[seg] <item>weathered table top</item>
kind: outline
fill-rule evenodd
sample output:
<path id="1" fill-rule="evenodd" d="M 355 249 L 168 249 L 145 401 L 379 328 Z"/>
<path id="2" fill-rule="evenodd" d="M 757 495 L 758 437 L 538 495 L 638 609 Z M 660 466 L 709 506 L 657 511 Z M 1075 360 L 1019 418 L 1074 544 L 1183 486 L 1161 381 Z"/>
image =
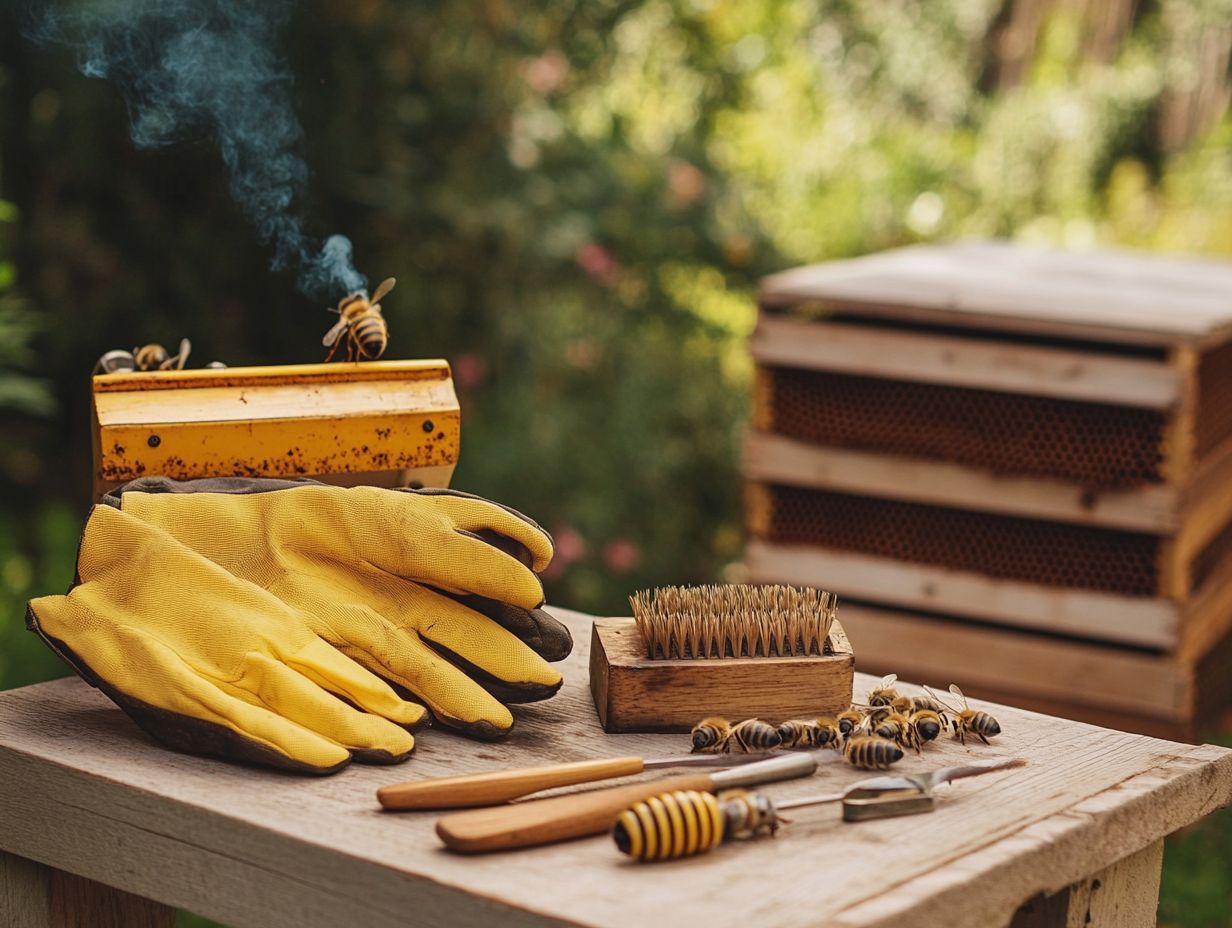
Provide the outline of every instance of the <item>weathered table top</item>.
<path id="1" fill-rule="evenodd" d="M 0 849 L 238 926 L 417 925 L 590 925 L 620 928 L 671 921 L 676 926 L 820 925 L 975 926 L 1005 924 L 1019 904 L 1041 891 L 1057 891 L 1232 801 L 1232 751 L 1145 738 L 1003 707 L 993 708 L 1005 731 L 992 747 L 940 743 L 900 764 L 904 771 L 929 769 L 971 757 L 1023 756 L 1029 767 L 954 784 L 931 815 L 846 825 L 832 806 L 797 811 L 777 838 L 730 844 L 707 856 L 661 865 L 635 865 L 620 858 L 607 836 L 551 847 L 476 858 L 453 856 L 438 846 L 432 813 L 390 814 L 378 811 L 373 792 L 379 785 L 414 777 L 630 753 L 679 753 L 683 736 L 605 735 L 599 730 L 587 687 L 588 617 L 561 612 L 579 644 L 565 667 L 566 685 L 553 701 L 519 709 L 517 729 L 506 743 L 480 744 L 431 730 L 420 737 L 413 761 L 395 768 L 353 766 L 332 778 L 300 778 L 176 754 L 153 745 L 110 702 L 75 678 L 0 693 Z M 824 791 L 867 775 L 835 764 L 811 779 L 768 787 L 779 798 Z M 872 680 L 858 674 L 856 690 L 862 694 Z"/>

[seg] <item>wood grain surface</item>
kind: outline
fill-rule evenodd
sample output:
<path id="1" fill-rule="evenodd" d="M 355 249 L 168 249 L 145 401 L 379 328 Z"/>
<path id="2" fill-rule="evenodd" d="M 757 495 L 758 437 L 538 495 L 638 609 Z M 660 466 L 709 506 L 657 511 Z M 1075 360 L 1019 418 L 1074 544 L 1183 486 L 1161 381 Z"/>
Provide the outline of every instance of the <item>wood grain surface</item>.
<path id="1" fill-rule="evenodd" d="M 838 714 L 850 705 L 855 660 L 840 622 L 835 622 L 829 632 L 827 655 L 712 659 L 647 659 L 643 640 L 632 619 L 600 619 L 594 623 L 589 666 L 591 688 L 601 724 L 606 732 L 689 732 L 700 720 L 712 715 L 737 720 L 754 717 L 777 723 L 789 719 Z"/>
<path id="2" fill-rule="evenodd" d="M 1126 251 L 1071 252 L 999 242 L 965 242 L 947 245 L 919 245 L 853 259 L 793 269 L 763 279 L 759 298 L 765 307 L 803 305 L 861 315 L 1001 331 L 1163 346 L 1185 341 L 1216 343 L 1232 334 L 1232 262 L 1171 257 Z"/>
<path id="3" fill-rule="evenodd" d="M 74 678 L 0 694 L 0 849 L 240 927 L 295 928 L 341 924 L 387 926 L 655 925 L 669 918 L 677 926 L 1003 926 L 1020 904 L 1042 892 L 1055 892 L 1153 844 L 1232 800 L 1232 750 L 1178 744 L 1110 731 L 1003 707 L 990 707 L 1005 731 L 990 747 L 943 742 L 901 764 L 903 771 L 925 770 L 971 758 L 1025 756 L 1030 766 L 953 785 L 931 815 L 847 825 L 830 809 L 799 811 L 776 838 L 728 845 L 705 857 L 662 865 L 627 864 L 606 837 L 474 859 L 444 852 L 433 833 L 434 813 L 382 813 L 376 803 L 375 788 L 398 780 L 590 758 L 675 753 L 686 747 L 679 735 L 605 735 L 599 728 L 587 683 L 588 617 L 560 611 L 578 646 L 563 668 L 567 682 L 557 697 L 541 705 L 515 707 L 518 722 L 507 742 L 485 745 L 431 730 L 420 735 L 413 760 L 401 768 L 352 767 L 331 778 L 300 778 L 172 753 L 153 745 L 109 701 Z M 765 788 L 782 799 L 830 790 L 866 775 L 837 764 L 810 778 Z M 872 678 L 857 674 L 856 693 L 862 697 Z"/>

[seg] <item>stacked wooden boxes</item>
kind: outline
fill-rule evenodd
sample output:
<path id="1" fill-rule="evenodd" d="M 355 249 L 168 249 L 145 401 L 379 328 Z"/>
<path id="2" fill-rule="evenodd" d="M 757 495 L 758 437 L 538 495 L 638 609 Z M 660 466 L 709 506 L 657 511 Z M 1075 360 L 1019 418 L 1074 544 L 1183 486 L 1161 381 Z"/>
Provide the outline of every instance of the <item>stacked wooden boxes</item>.
<path id="1" fill-rule="evenodd" d="M 1232 264 L 1120 252 L 1068 253 L 995 243 L 916 247 L 786 272 L 763 281 L 760 320 L 750 346 L 757 365 L 753 421 L 745 446 L 749 569 L 754 581 L 815 584 L 836 591 L 860 670 L 944 685 L 956 681 L 974 694 L 1123 728 L 1188 737 L 1232 692 Z"/>

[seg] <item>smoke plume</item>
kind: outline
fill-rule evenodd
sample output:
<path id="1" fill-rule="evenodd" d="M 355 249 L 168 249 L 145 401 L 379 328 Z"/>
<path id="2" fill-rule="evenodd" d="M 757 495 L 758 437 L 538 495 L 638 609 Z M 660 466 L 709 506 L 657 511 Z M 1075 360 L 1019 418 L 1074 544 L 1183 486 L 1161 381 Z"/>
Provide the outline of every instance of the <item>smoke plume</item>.
<path id="1" fill-rule="evenodd" d="M 164 146 L 184 137 L 214 138 L 227 169 L 232 195 L 255 224 L 260 240 L 272 247 L 271 267 L 296 271 L 300 289 L 309 296 L 333 298 L 364 287 L 367 281 L 353 268 L 351 242 L 338 234 L 321 243 L 305 233 L 302 201 L 309 174 L 302 156 L 303 131 L 294 111 L 291 76 L 277 51 L 279 36 L 294 6 L 293 0 L 66 0 L 41 5 L 32 17 L 31 34 L 37 40 L 68 45 L 76 50 L 82 73 L 116 83 L 130 111 L 132 139 L 140 147 Z"/>

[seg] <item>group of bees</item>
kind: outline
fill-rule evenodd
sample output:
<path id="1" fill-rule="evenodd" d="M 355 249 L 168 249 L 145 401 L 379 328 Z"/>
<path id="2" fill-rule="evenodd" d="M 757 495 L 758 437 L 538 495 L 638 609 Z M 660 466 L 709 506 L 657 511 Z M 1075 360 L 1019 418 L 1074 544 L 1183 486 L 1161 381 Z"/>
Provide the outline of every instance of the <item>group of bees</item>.
<path id="1" fill-rule="evenodd" d="M 378 302 L 392 290 L 396 282 L 394 278 L 386 278 L 369 297 L 360 291 L 345 296 L 331 312 L 337 312 L 340 318 L 323 337 L 322 345 L 331 349 L 325 360 L 329 362 L 345 340 L 348 361 L 379 359 L 386 349 L 388 341 L 388 327 Z M 120 349 L 109 351 L 100 357 L 95 367 L 95 373 L 142 372 L 180 370 L 184 368 L 191 350 L 189 339 L 181 339 L 179 353 L 173 355 L 160 344 L 151 343 L 128 351 Z M 206 368 L 224 368 L 221 362 L 210 362 Z"/>
<path id="2" fill-rule="evenodd" d="M 900 695 L 893 687 L 898 677 L 889 675 L 867 694 L 866 704 L 854 704 L 838 715 L 806 720 L 794 719 L 774 725 L 755 718 L 733 724 L 722 718 L 707 718 L 692 729 L 692 751 L 698 753 L 762 752 L 783 748 L 830 748 L 841 751 L 851 765 L 865 769 L 886 769 L 901 759 L 908 748 L 920 753 L 923 745 L 950 728 L 964 746 L 968 737 L 976 737 L 986 744 L 1002 731 L 997 720 L 986 711 L 971 709 L 958 686 L 952 684 L 948 692 L 959 701 L 955 706 L 927 686 L 925 696 Z"/>
<path id="3" fill-rule="evenodd" d="M 138 372 L 181 370 L 185 367 L 191 348 L 191 342 L 186 338 L 181 340 L 178 353 L 172 356 L 161 344 L 153 343 L 135 348 L 130 351 L 119 349 L 108 351 L 100 357 L 95 366 L 95 373 Z M 206 368 L 222 368 L 226 366 L 220 362 L 210 362 Z"/>

